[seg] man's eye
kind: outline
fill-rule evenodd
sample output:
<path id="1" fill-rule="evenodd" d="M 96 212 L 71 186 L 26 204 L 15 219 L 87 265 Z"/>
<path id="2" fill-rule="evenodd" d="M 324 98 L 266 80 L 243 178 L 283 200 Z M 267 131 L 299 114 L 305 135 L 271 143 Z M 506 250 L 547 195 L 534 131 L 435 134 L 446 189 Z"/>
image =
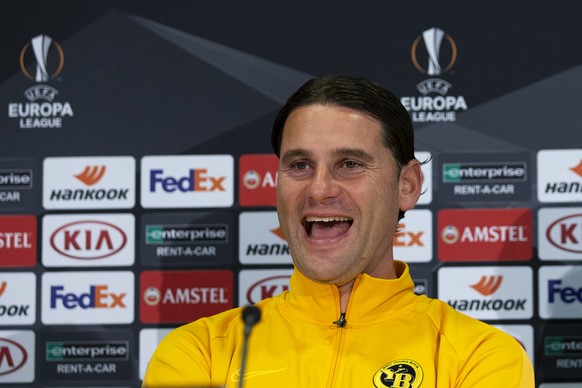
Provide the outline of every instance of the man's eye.
<path id="1" fill-rule="evenodd" d="M 305 162 L 294 162 L 291 167 L 294 169 L 303 170 L 308 168 L 308 164 Z"/>
<path id="2" fill-rule="evenodd" d="M 354 161 L 345 161 L 342 167 L 344 167 L 348 169 L 354 169 L 360 167 L 360 164 Z"/>

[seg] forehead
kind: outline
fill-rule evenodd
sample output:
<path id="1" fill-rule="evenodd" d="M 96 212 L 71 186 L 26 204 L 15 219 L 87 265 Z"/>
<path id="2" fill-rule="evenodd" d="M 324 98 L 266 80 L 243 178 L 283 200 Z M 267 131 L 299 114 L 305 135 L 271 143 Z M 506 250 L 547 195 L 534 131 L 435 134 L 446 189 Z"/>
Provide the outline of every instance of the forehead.
<path id="1" fill-rule="evenodd" d="M 329 145 L 353 146 L 357 145 L 364 146 L 383 146 L 382 125 L 373 117 L 361 111 L 341 106 L 315 104 L 297 108 L 290 113 L 285 124 L 282 135 L 281 148 L 286 148 L 310 145 L 318 147 Z"/>

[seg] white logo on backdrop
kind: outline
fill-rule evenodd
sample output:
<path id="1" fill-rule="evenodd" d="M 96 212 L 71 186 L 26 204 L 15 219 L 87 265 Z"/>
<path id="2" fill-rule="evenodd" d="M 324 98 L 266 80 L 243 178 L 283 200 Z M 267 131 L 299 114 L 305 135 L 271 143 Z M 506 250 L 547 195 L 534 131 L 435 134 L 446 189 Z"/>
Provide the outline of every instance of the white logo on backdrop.
<path id="1" fill-rule="evenodd" d="M 230 155 L 197 155 L 195 156 L 147 156 L 141 159 L 141 203 L 144 208 L 190 208 L 229 207 L 233 205 L 234 199 L 233 181 L 234 177 L 234 158 Z"/>
<path id="2" fill-rule="evenodd" d="M 43 206 L 47 209 L 127 209 L 135 207 L 135 158 L 127 156 L 118 157 L 71 157 L 45 158 L 43 166 Z"/>
<path id="3" fill-rule="evenodd" d="M 538 200 L 543 203 L 582 202 L 582 149 L 565 149 L 561 150 L 540 150 L 537 155 L 537 186 Z"/>
<path id="4" fill-rule="evenodd" d="M 133 214 L 77 214 L 75 215 L 46 215 L 43 219 L 42 258 L 43 264 L 47 267 L 129 266 L 135 262 L 135 220 Z"/>
<path id="5" fill-rule="evenodd" d="M 42 275 L 42 323 L 47 324 L 128 324 L 134 321 L 134 273 L 129 271 L 109 271 L 107 272 L 47 272 Z"/>
<path id="6" fill-rule="evenodd" d="M 438 272 L 438 298 L 448 303 L 456 309 L 477 319 L 495 320 L 506 319 L 530 319 L 533 315 L 533 275 L 531 267 L 505 267 L 483 266 L 481 267 L 448 267 L 440 268 Z"/>
<path id="7" fill-rule="evenodd" d="M 538 211 L 538 246 L 539 258 L 546 261 L 555 260 L 582 260 L 582 207 L 571 207 L 569 208 L 543 208 Z"/>
<path id="8" fill-rule="evenodd" d="M 545 319 L 556 319 L 565 318 L 578 319 L 582 318 L 582 266 L 572 266 L 564 265 L 562 266 L 542 266 L 539 270 L 539 316 Z"/>
<path id="9" fill-rule="evenodd" d="M 394 258 L 412 263 L 417 262 L 430 262 L 432 259 L 432 249 L 433 245 L 432 240 L 432 214 L 430 210 L 411 210 L 405 213 L 405 218 L 399 221 L 399 229 L 394 238 Z"/>
<path id="10" fill-rule="evenodd" d="M 269 212 L 244 212 L 240 214 L 239 221 L 239 256 L 241 263 L 248 264 L 291 264 L 292 262 L 288 245 L 281 233 L 276 211 Z"/>
<path id="11" fill-rule="evenodd" d="M 36 276 L 32 273 L 10 273 L 4 272 L 0 274 L 0 325 L 30 325 L 35 323 L 36 319 Z"/>

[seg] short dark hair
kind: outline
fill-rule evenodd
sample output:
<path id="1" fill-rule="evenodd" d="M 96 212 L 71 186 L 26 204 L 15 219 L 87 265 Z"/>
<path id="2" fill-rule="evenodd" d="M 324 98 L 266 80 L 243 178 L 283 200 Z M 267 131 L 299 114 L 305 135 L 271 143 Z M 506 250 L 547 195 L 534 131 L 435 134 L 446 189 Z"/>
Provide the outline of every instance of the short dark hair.
<path id="1" fill-rule="evenodd" d="M 376 119 L 382 125 L 384 145 L 391 150 L 399 169 L 414 158 L 414 132 L 410 116 L 398 99 L 390 92 L 378 84 L 359 77 L 335 75 L 330 75 L 319 78 L 311 79 L 298 89 L 287 101 L 276 116 L 272 129 L 271 140 L 275 154 L 280 157 L 280 149 L 283 131 L 286 121 L 291 112 L 299 107 L 316 104 L 341 106 L 360 111 Z"/>
<path id="2" fill-rule="evenodd" d="M 397 163 L 399 174 L 402 167 L 415 158 L 414 151 L 414 132 L 411 119 L 405 108 L 393 94 L 378 84 L 360 77 L 337 75 L 330 75 L 309 80 L 290 97 L 277 115 L 272 128 L 271 141 L 275 153 L 279 158 L 283 130 L 287 119 L 293 110 L 303 106 L 318 104 L 344 106 L 364 113 L 374 118 L 382 125 L 384 145 L 390 150 Z M 398 219 L 404 218 L 404 211 L 399 211 Z"/>

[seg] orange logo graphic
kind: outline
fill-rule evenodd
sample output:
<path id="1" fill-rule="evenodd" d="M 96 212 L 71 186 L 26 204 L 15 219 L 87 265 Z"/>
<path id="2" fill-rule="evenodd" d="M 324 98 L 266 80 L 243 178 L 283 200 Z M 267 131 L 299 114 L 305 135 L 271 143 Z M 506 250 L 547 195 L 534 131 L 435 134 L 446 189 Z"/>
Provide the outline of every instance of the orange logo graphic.
<path id="1" fill-rule="evenodd" d="M 579 164 L 577 166 L 570 168 L 570 170 L 582 177 L 582 159 Z"/>
<path id="2" fill-rule="evenodd" d="M 488 296 L 492 294 L 498 290 L 502 282 L 503 276 L 499 275 L 495 276 L 487 276 L 483 275 L 477 284 L 471 285 L 471 287 L 484 296 Z"/>
<path id="3" fill-rule="evenodd" d="M 106 166 L 86 166 L 84 170 L 80 174 L 74 175 L 75 177 L 88 186 L 91 186 L 97 183 L 102 178 L 106 171 Z"/>
<path id="4" fill-rule="evenodd" d="M 4 293 L 5 291 L 7 286 L 7 282 L 5 281 L 3 281 L 0 285 L 0 298 Z"/>
<path id="5" fill-rule="evenodd" d="M 283 240 L 287 241 L 286 240 L 280 227 L 278 227 L 275 229 L 270 230 L 271 232 Z"/>

